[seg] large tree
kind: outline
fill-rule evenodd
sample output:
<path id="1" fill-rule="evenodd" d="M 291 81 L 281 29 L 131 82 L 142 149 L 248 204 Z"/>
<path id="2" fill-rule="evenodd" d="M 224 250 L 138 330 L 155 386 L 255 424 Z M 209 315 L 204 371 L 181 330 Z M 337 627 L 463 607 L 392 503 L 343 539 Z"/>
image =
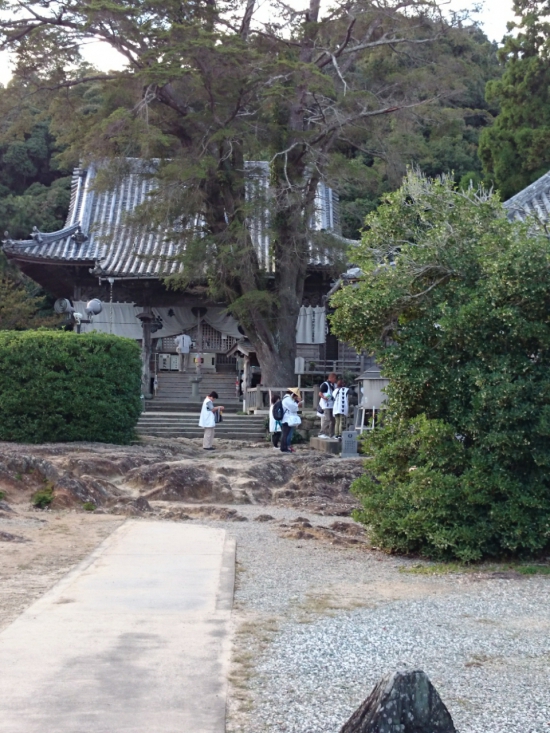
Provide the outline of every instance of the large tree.
<path id="1" fill-rule="evenodd" d="M 446 90 L 447 80 L 442 81 L 429 58 L 416 57 L 413 51 L 441 37 L 449 28 L 434 0 L 359 0 L 332 4 L 322 14 L 319 0 L 313 0 L 301 11 L 280 2 L 273 4 L 271 17 L 262 19 L 254 1 L 155 2 L 62 0 L 46 4 L 40 0 L 4 0 L 0 37 L 3 47 L 11 49 L 17 57 L 17 74 L 42 76 L 52 88 L 68 90 L 57 117 L 66 144 L 88 157 L 104 155 L 112 159 L 134 156 L 160 158 L 157 194 L 141 213 L 143 221 L 154 224 L 177 223 L 184 273 L 173 285 L 180 288 L 198 280 L 207 281 L 211 295 L 230 304 L 257 350 L 266 383 L 291 383 L 294 374 L 295 326 L 313 247 L 335 249 L 335 238 L 315 238 L 311 230 L 317 185 L 330 168 L 333 151 L 342 140 L 350 140 L 373 119 L 414 107 Z M 80 46 L 91 38 L 103 40 L 126 57 L 126 69 L 108 74 L 76 72 Z M 392 54 L 407 54 L 423 83 L 409 85 L 397 74 L 392 78 L 361 73 L 368 59 L 373 70 Z M 269 209 L 271 244 L 268 263 L 261 261 L 252 242 L 249 221 L 259 207 Z M 247 185 L 244 162 L 248 159 L 270 161 L 271 195 L 264 199 L 251 195 L 255 187 Z"/>
<path id="2" fill-rule="evenodd" d="M 487 84 L 487 97 L 490 102 L 500 106 L 500 112 L 493 126 L 484 130 L 480 143 L 480 154 L 487 174 L 494 179 L 503 197 L 508 198 L 547 172 L 550 167 L 550 5 L 548 0 L 514 0 L 514 10 L 519 19 L 509 27 L 517 32 L 507 36 L 503 47 L 498 53 L 505 70 L 501 79 Z"/>

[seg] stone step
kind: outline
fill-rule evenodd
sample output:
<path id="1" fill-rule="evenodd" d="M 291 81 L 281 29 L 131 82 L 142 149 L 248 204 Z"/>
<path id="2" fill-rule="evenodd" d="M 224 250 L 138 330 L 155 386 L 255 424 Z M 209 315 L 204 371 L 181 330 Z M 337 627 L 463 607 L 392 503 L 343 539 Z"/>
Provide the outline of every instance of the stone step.
<path id="1" fill-rule="evenodd" d="M 198 426 L 198 413 L 191 413 L 187 411 L 174 412 L 156 411 L 145 412 L 141 415 L 137 427 L 137 434 L 160 437 L 174 437 L 201 438 L 204 430 Z M 266 436 L 265 416 L 245 416 L 224 414 L 224 420 L 216 426 L 216 433 L 219 438 L 258 442 L 264 440 Z"/>
<path id="2" fill-rule="evenodd" d="M 193 414 L 186 416 L 178 416 L 178 413 L 164 414 L 150 413 L 146 413 L 141 415 L 139 422 L 145 424 L 198 424 L 199 414 Z M 254 428 L 265 425 L 265 420 L 263 416 L 256 417 L 256 419 L 248 420 L 235 415 L 227 415 L 224 413 L 222 425 L 225 423 L 246 428 Z"/>
<path id="3" fill-rule="evenodd" d="M 157 397 L 151 400 L 146 400 L 144 406 L 144 414 L 151 412 L 176 412 L 180 413 L 184 412 L 196 414 L 200 413 L 202 407 L 203 399 L 198 402 L 193 402 L 189 399 L 170 399 L 166 398 L 162 399 Z M 235 399 L 222 399 L 218 402 L 223 405 L 226 413 L 235 413 L 242 410 L 242 402 Z"/>
<path id="4" fill-rule="evenodd" d="M 138 424 L 144 426 L 157 426 L 161 427 L 166 426 L 184 426 L 199 426 L 198 414 L 192 420 L 179 420 L 157 419 L 153 420 L 147 419 L 140 419 Z M 217 425 L 221 428 L 225 426 L 231 427 L 231 429 L 250 431 L 259 430 L 259 429 L 263 430 L 265 426 L 265 422 L 252 422 L 244 424 L 242 423 L 231 421 L 224 417 L 223 421 Z"/>
<path id="5" fill-rule="evenodd" d="M 181 431 L 177 430 L 145 430 L 137 429 L 138 435 L 154 437 L 179 438 L 183 437 L 190 439 L 203 437 L 204 433 L 202 429 Z M 229 432 L 225 433 L 216 430 L 216 436 L 221 439 L 228 440 L 235 440 L 257 442 L 265 441 L 266 435 L 258 433 L 233 433 Z"/>

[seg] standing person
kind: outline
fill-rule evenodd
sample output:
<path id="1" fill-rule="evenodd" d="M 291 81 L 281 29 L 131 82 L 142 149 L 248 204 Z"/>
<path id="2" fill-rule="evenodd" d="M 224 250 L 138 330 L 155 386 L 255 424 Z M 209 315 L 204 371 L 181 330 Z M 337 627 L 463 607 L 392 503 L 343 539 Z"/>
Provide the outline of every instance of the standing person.
<path id="1" fill-rule="evenodd" d="M 333 396 L 337 378 L 335 372 L 328 375 L 326 382 L 321 383 L 319 395 L 319 405 L 323 412 L 323 416 L 321 420 L 321 430 L 318 437 L 322 439 L 334 438 L 334 424 L 333 407 L 334 403 Z"/>
<path id="2" fill-rule="evenodd" d="M 302 402 L 300 390 L 296 388 L 290 388 L 283 399 L 282 404 L 284 412 L 282 420 L 281 452 L 288 453 L 295 452 L 291 447 L 292 435 L 295 427 L 301 423 L 301 419 L 298 415 L 298 410 Z"/>
<path id="3" fill-rule="evenodd" d="M 225 408 L 222 406 L 214 406 L 214 400 L 218 398 L 218 394 L 213 390 L 205 399 L 202 406 L 199 422 L 199 426 L 204 428 L 203 447 L 204 450 L 214 450 L 213 444 L 216 421 L 216 412 L 219 417 Z"/>
<path id="4" fill-rule="evenodd" d="M 282 433 L 282 425 L 281 421 L 284 414 L 284 409 L 282 406 L 281 398 L 279 394 L 273 394 L 271 398 L 271 404 L 269 418 L 269 431 L 271 434 L 272 445 L 274 449 L 279 449 L 279 443 Z M 274 416 L 274 410 L 278 413 Z"/>
<path id="5" fill-rule="evenodd" d="M 336 388 L 333 394 L 334 405 L 333 408 L 333 415 L 335 419 L 335 437 L 341 439 L 343 430 L 347 427 L 347 419 L 349 412 L 349 388 L 345 386 L 344 380 L 338 380 Z"/>
<path id="6" fill-rule="evenodd" d="M 174 340 L 176 344 L 176 350 L 179 356 L 178 363 L 178 367 L 179 371 L 187 371 L 189 367 L 190 351 L 192 341 L 189 335 L 183 333 L 177 336 L 176 336 Z"/>

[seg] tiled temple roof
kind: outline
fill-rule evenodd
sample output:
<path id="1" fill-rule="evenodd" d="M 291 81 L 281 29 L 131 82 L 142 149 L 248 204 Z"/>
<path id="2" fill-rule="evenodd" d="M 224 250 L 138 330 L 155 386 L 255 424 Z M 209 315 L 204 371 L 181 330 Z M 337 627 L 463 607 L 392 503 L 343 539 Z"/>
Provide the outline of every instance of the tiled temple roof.
<path id="1" fill-rule="evenodd" d="M 544 223 L 550 219 L 550 172 L 549 172 L 505 202 L 504 206 L 508 213 L 508 217 L 512 220 L 518 220 L 523 221 L 529 216 L 535 216 Z"/>
<path id="2" fill-rule="evenodd" d="M 93 264 L 93 273 L 101 276 L 158 278 L 173 274 L 181 268 L 180 263 L 173 259 L 177 252 L 177 245 L 168 239 L 168 230 L 149 231 L 130 222 L 127 217 L 141 204 L 147 201 L 149 195 L 156 187 L 156 180 L 151 174 L 151 164 L 137 159 L 128 159 L 129 170 L 114 187 L 108 190 L 94 189 L 98 165 L 92 164 L 87 169 L 77 168 L 73 174 L 70 206 L 65 228 L 59 231 L 47 234 L 34 230 L 30 239 L 16 241 L 8 238 L 3 242 L 5 254 L 15 259 L 77 264 L 88 263 Z M 266 201 L 266 206 L 258 205 L 258 213 L 250 223 L 250 233 L 256 245 L 261 265 L 268 271 L 272 270 L 270 257 L 267 200 L 269 184 L 269 164 L 265 162 L 247 162 L 248 193 Z M 339 232 L 338 209 L 338 197 L 327 185 L 319 184 L 315 229 Z M 322 265 L 329 264 L 325 256 L 314 256 L 311 264 Z"/>

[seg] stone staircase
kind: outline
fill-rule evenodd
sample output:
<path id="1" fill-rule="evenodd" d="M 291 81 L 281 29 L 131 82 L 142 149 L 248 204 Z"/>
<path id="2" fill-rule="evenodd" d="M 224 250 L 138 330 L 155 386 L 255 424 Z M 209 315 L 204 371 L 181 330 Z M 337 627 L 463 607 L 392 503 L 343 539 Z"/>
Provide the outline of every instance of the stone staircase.
<path id="1" fill-rule="evenodd" d="M 169 411 L 174 412 L 199 412 L 203 401 L 207 394 L 214 390 L 220 395 L 216 403 L 222 405 L 226 408 L 226 412 L 236 412 L 242 409 L 242 403 L 236 396 L 235 385 L 236 373 L 204 373 L 199 387 L 200 399 L 191 400 L 191 382 L 194 372 L 185 373 L 173 371 L 159 371 L 158 376 L 158 386 L 157 393 L 154 399 L 145 401 L 145 412 Z"/>
<path id="2" fill-rule="evenodd" d="M 198 438 L 203 436 L 203 429 L 198 426 L 199 416 L 198 412 L 154 411 L 152 409 L 142 413 L 137 426 L 138 435 L 171 438 L 177 437 Z M 265 415 L 255 416 L 228 414 L 224 413 L 223 422 L 216 426 L 216 438 L 231 440 L 238 440 L 256 442 L 266 439 Z"/>

